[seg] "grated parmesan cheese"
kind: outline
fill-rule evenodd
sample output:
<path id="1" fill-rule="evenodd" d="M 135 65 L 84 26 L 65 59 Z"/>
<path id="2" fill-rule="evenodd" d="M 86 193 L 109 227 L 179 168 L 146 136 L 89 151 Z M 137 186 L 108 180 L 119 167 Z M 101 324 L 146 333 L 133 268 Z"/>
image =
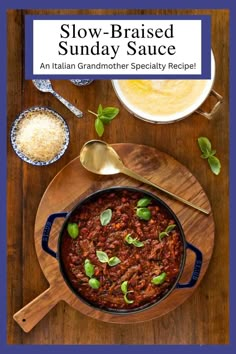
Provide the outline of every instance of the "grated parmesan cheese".
<path id="1" fill-rule="evenodd" d="M 33 161 L 40 161 L 47 162 L 53 159 L 61 150 L 66 140 L 65 129 L 63 125 L 63 122 L 50 112 L 30 112 L 19 122 L 16 137 L 16 143 L 19 150 L 25 155 Z"/>

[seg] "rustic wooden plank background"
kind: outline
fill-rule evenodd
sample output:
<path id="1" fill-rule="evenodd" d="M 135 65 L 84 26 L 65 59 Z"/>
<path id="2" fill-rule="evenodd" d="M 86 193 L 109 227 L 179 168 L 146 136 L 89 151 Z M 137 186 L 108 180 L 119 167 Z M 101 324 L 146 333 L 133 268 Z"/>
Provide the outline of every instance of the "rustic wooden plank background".
<path id="1" fill-rule="evenodd" d="M 225 344 L 229 342 L 229 218 L 228 201 L 229 186 L 228 177 L 229 173 L 228 134 L 229 116 L 228 112 L 229 80 L 228 36 L 229 14 L 227 10 L 182 10 L 129 10 L 106 11 L 95 10 L 85 11 L 73 10 L 67 11 L 57 10 L 45 12 L 55 14 L 124 14 L 210 14 L 212 22 L 212 46 L 216 60 L 216 78 L 214 87 L 224 98 L 224 103 L 212 122 L 196 114 L 180 122 L 169 125 L 153 125 L 131 117 L 120 104 L 113 91 L 111 82 L 107 80 L 97 80 L 87 87 L 79 88 L 65 80 L 53 81 L 53 87 L 63 96 L 85 112 L 83 119 L 79 120 L 50 94 L 38 92 L 33 86 L 31 81 L 24 80 L 24 14 L 46 13 L 42 11 L 8 10 L 8 116 L 8 151 L 7 214 L 8 238 L 8 316 L 7 339 L 9 344 Z M 50 181 L 69 161 L 77 156 L 84 142 L 97 137 L 94 128 L 94 118 L 86 110 L 96 110 L 99 103 L 117 106 L 121 111 L 119 115 L 105 131 L 104 140 L 111 143 L 120 142 L 129 142 L 150 145 L 170 154 L 186 166 L 196 177 L 206 191 L 212 205 L 216 228 L 216 238 L 213 256 L 206 275 L 192 297 L 174 311 L 158 319 L 140 324 L 128 325 L 107 324 L 82 315 L 61 301 L 31 332 L 26 335 L 12 319 L 13 314 L 47 288 L 48 284 L 41 271 L 34 248 L 34 221 L 38 205 L 43 194 Z M 59 112 L 68 122 L 71 134 L 70 145 L 65 155 L 57 162 L 47 167 L 37 167 L 24 163 L 15 155 L 10 144 L 9 129 L 14 119 L 22 110 L 35 105 L 49 106 Z M 218 176 L 214 176 L 209 169 L 206 162 L 201 159 L 196 140 L 200 135 L 209 137 L 222 163 L 222 173 Z"/>

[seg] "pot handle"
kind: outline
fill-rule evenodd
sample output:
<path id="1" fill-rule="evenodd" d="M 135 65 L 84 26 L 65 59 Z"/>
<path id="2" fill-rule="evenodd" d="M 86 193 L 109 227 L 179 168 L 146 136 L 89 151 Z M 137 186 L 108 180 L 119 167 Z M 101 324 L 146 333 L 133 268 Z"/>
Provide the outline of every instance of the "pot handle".
<path id="1" fill-rule="evenodd" d="M 189 249 L 195 253 L 196 257 L 193 272 L 190 281 L 187 283 L 182 284 L 178 283 L 177 282 L 176 288 L 189 288 L 193 287 L 196 283 L 199 277 L 201 269 L 202 263 L 202 254 L 200 250 L 191 244 L 187 242 L 186 243 L 186 249 Z"/>
<path id="2" fill-rule="evenodd" d="M 210 93 L 210 95 L 214 96 L 217 100 L 216 104 L 215 104 L 210 112 L 206 112 L 204 111 L 200 108 L 196 110 L 197 113 L 201 115 L 210 120 L 212 119 L 214 115 L 218 110 L 223 101 L 223 97 L 218 93 L 214 90 L 212 89 Z"/>
<path id="3" fill-rule="evenodd" d="M 42 236 L 42 241 L 41 243 L 43 250 L 52 256 L 56 258 L 57 258 L 57 256 L 56 252 L 51 249 L 48 245 L 51 228 L 55 219 L 63 217 L 64 218 L 66 217 L 68 213 L 66 212 L 62 212 L 58 213 L 55 213 L 50 215 L 47 220 L 45 225 L 44 228 Z"/>

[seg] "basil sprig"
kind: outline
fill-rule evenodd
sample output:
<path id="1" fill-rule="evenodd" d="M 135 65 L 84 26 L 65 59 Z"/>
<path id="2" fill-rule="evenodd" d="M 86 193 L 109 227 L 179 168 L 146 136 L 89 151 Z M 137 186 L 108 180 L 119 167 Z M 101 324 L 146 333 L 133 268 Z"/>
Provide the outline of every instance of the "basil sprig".
<path id="1" fill-rule="evenodd" d="M 145 197 L 146 198 L 142 198 L 137 202 L 136 213 L 136 214 L 140 219 L 145 220 L 147 221 L 151 219 L 152 215 L 151 216 L 151 212 L 147 207 L 151 202 L 151 198 Z"/>
<path id="2" fill-rule="evenodd" d="M 139 201 L 138 200 L 137 207 L 147 207 L 151 202 L 151 198 L 145 197 L 143 199 L 142 197 Z"/>
<path id="3" fill-rule="evenodd" d="M 164 272 L 162 273 L 161 274 L 157 276 L 152 278 L 151 283 L 155 285 L 160 285 L 165 281 L 167 274 Z"/>
<path id="4" fill-rule="evenodd" d="M 138 240 L 136 239 L 138 238 L 134 238 L 130 235 L 132 234 L 127 234 L 125 238 L 125 241 L 129 244 L 139 248 L 139 247 L 143 247 L 144 245 L 144 243 Z"/>
<path id="5" fill-rule="evenodd" d="M 101 104 L 99 104 L 97 111 L 97 113 L 96 113 L 92 111 L 88 110 L 88 112 L 96 116 L 95 125 L 95 129 L 97 133 L 99 136 L 100 138 L 103 134 L 105 129 L 104 126 L 105 125 L 109 124 L 118 114 L 119 113 L 119 109 L 114 107 L 109 107 L 103 108 Z"/>
<path id="6" fill-rule="evenodd" d="M 86 259 L 84 264 L 85 274 L 89 277 L 91 278 L 94 274 L 94 266 L 90 261 L 89 259 Z"/>
<path id="7" fill-rule="evenodd" d="M 219 159 L 215 156 L 214 155 L 216 154 L 216 150 L 212 150 L 212 148 L 211 143 L 207 137 L 199 137 L 198 140 L 198 144 L 202 153 L 201 157 L 204 159 L 208 159 L 207 160 L 212 172 L 216 175 L 219 175 L 221 168 L 221 164 Z"/>
<path id="8" fill-rule="evenodd" d="M 112 216 L 112 211 L 111 209 L 107 209 L 103 211 L 100 215 L 100 221 L 102 226 L 104 226 L 108 224 L 111 220 Z"/>
<path id="9" fill-rule="evenodd" d="M 134 300 L 130 300 L 127 298 L 127 294 L 132 292 L 134 291 L 128 291 L 128 281 L 124 281 L 123 283 L 122 281 L 121 288 L 122 293 L 123 292 L 124 296 L 124 300 L 127 304 L 131 304 L 135 301 Z"/>
<path id="10" fill-rule="evenodd" d="M 138 208 L 136 212 L 136 214 L 140 219 L 145 220 L 147 221 L 151 219 L 151 213 L 149 209 L 147 208 Z"/>
<path id="11" fill-rule="evenodd" d="M 94 266 L 90 261 L 89 259 L 85 259 L 84 265 L 85 273 L 90 279 L 89 279 L 88 283 L 92 289 L 98 289 L 100 286 L 100 281 L 93 277 L 94 273 Z"/>
<path id="12" fill-rule="evenodd" d="M 67 228 L 68 234 L 69 234 L 71 238 L 76 239 L 79 235 L 79 228 L 77 224 L 75 223 L 68 223 Z"/>
<path id="13" fill-rule="evenodd" d="M 108 265 L 112 267 L 113 266 L 115 266 L 122 262 L 121 261 L 118 257 L 114 256 L 110 258 L 108 256 L 106 252 L 100 251 L 97 250 L 96 253 L 97 257 L 101 263 L 108 263 Z"/>
<path id="14" fill-rule="evenodd" d="M 100 283 L 99 280 L 96 279 L 96 278 L 92 278 L 88 280 L 90 281 L 88 282 L 91 288 L 96 289 L 98 289 L 100 287 Z"/>
<path id="15" fill-rule="evenodd" d="M 168 225 L 165 230 L 165 231 L 159 233 L 159 239 L 161 242 L 162 238 L 166 237 L 164 236 L 169 236 L 169 233 L 177 226 L 174 224 L 170 225 Z"/>

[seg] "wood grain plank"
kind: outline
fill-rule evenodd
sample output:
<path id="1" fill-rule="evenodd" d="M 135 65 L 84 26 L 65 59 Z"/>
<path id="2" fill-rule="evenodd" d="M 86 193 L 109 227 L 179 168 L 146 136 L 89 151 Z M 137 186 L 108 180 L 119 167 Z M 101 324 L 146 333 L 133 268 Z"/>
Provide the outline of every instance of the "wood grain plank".
<path id="1" fill-rule="evenodd" d="M 7 232 L 12 236 L 7 238 L 7 260 L 8 264 L 7 273 L 7 286 L 8 292 L 7 305 L 8 319 L 12 317 L 14 309 L 22 306 L 22 268 L 18 266 L 22 261 L 23 252 L 21 235 L 22 233 L 22 219 L 23 211 L 21 206 L 22 194 L 22 164 L 20 160 L 16 159 L 8 138 L 8 144 L 7 148 L 8 154 L 7 179 L 7 201 L 8 205 L 7 214 Z M 19 107 L 22 105 L 22 98 L 19 94 L 22 89 L 22 50 L 20 45 L 22 36 L 22 17 L 20 11 L 12 11 L 8 10 L 8 15 L 7 30 L 8 34 L 13 30 L 16 34 L 14 38 L 8 35 L 7 47 L 12 49 L 8 54 L 8 83 L 12 83 L 7 85 L 7 94 L 8 100 L 7 115 L 8 133 L 12 123 L 18 112 Z M 13 325 L 12 321 L 8 321 L 7 330 L 7 341 L 11 342 L 13 337 L 18 342 L 22 342 L 22 332 Z M 17 288 L 17 297 L 16 295 Z"/>

